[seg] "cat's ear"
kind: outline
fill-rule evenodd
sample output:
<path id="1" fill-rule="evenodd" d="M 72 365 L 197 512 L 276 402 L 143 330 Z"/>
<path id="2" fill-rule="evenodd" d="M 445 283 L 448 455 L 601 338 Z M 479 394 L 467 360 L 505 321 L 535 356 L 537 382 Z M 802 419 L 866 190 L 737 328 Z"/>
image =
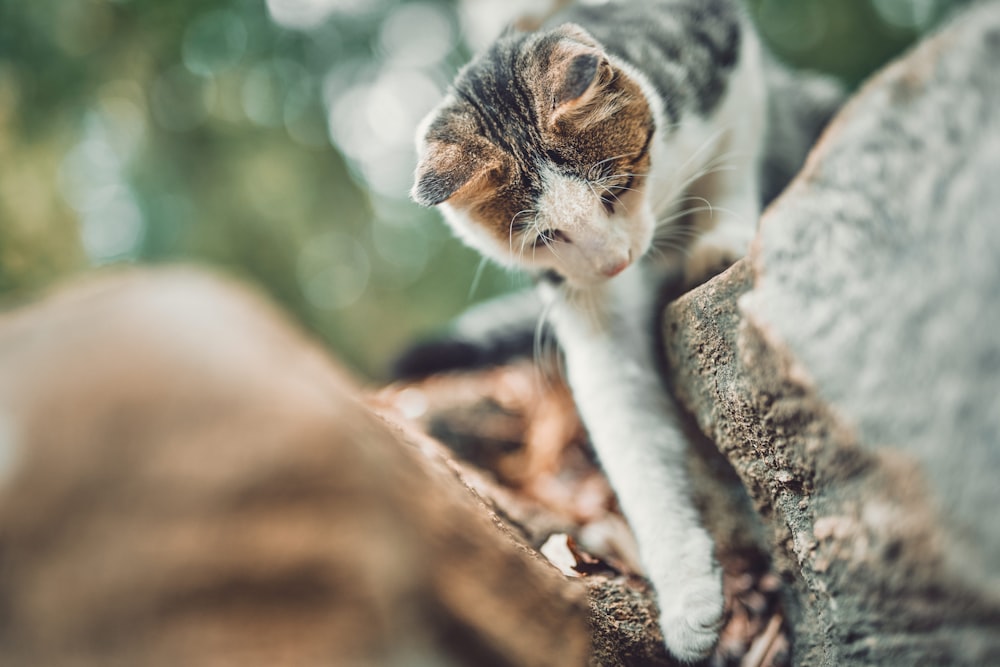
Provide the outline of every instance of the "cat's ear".
<path id="1" fill-rule="evenodd" d="M 447 100 L 424 120 L 418 133 L 418 148 L 419 159 L 415 174 L 415 181 L 410 194 L 415 202 L 424 206 L 434 206 L 455 197 L 472 197 L 490 183 L 488 176 L 500 166 L 501 161 L 497 150 L 479 135 L 473 115 L 452 99 Z"/>
<path id="2" fill-rule="evenodd" d="M 554 32 L 559 38 L 551 56 L 549 77 L 551 93 L 550 123 L 554 123 L 567 114 L 581 109 L 591 102 L 598 91 L 602 70 L 608 67 L 606 57 L 598 42 L 580 26 L 568 22 L 556 28 Z"/>
<path id="3" fill-rule="evenodd" d="M 411 197 L 417 203 L 424 206 L 434 206 L 457 196 L 471 195 L 485 184 L 487 177 L 498 165 L 498 161 L 482 150 L 476 150 L 462 144 L 442 141 L 428 141 L 416 170 L 415 182 L 411 191 Z"/>

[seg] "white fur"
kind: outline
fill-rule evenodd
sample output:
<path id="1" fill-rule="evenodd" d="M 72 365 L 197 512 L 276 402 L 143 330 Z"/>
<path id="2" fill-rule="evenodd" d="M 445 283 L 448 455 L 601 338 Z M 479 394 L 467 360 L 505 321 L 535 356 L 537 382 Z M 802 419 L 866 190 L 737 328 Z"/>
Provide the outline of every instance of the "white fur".
<path id="1" fill-rule="evenodd" d="M 655 280 L 643 273 L 651 268 L 634 265 L 620 275 L 597 286 L 547 291 L 552 304 L 550 317 L 565 356 L 567 380 L 602 465 L 637 536 L 641 559 L 658 594 L 662 627 L 668 649 L 681 660 L 694 661 L 708 654 L 717 640 L 723 612 L 721 573 L 713 554 L 713 544 L 690 501 L 684 461 L 686 441 L 676 421 L 675 409 L 656 373 L 651 340 Z M 757 216 L 757 167 L 764 114 L 758 47 L 748 29 L 739 68 L 717 113 L 710 119 L 684 118 L 675 132 L 662 132 L 652 151 L 648 193 L 668 193 L 663 199 L 645 204 L 660 216 L 671 214 L 684 207 L 683 194 L 695 190 L 714 205 L 695 222 L 706 233 L 695 242 L 684 268 L 688 276 L 707 270 L 714 262 L 742 257 L 755 231 Z M 665 128 L 663 111 L 645 76 L 624 63 L 613 63 L 637 81 L 653 108 L 658 128 Z M 700 175 L 723 157 L 733 169 Z"/>
<path id="2" fill-rule="evenodd" d="M 688 495 L 684 457 L 686 441 L 676 421 L 675 406 L 663 390 L 654 364 L 650 335 L 653 304 L 645 267 L 635 264 L 613 280 L 574 297 L 550 289 L 548 296 L 553 302 L 549 317 L 564 353 L 567 380 L 597 454 L 636 535 L 644 568 L 658 593 L 662 626 L 668 648 L 679 658 L 692 661 L 704 656 L 716 642 L 723 609 L 721 574 L 712 552 L 712 541 L 701 524 Z"/>
<path id="3" fill-rule="evenodd" d="M 604 210 L 600 200 L 585 182 L 548 169 L 543 173 L 544 193 L 540 199 L 536 218 L 539 231 L 547 229 L 558 230 L 568 237 L 569 243 L 552 242 L 541 251 L 555 268 L 575 285 L 585 285 L 602 282 L 605 278 L 614 275 L 645 253 L 653 231 L 652 216 L 642 210 L 631 212 L 619 206 L 620 213 L 610 215 Z"/>
<path id="4" fill-rule="evenodd" d="M 733 261 L 745 255 L 755 231 L 759 210 L 759 162 L 765 130 L 766 102 L 760 47 L 750 26 L 746 24 L 739 63 L 724 98 L 711 119 L 687 116 L 669 133 L 661 100 L 645 75 L 627 63 L 612 59 L 613 64 L 636 81 L 652 108 L 660 138 L 652 148 L 648 190 L 651 206 L 658 220 L 668 219 L 663 225 L 678 225 L 677 215 L 685 209 L 703 209 L 693 213 L 693 228 L 702 233 L 688 250 L 685 271 L 689 284 L 704 278 L 708 270 Z"/>
<path id="5" fill-rule="evenodd" d="M 458 238 L 471 247 L 502 265 L 518 268 L 554 269 L 576 286 L 598 285 L 644 255 L 650 246 L 655 226 L 655 216 L 645 200 L 639 200 L 632 206 L 617 206 L 614 214 L 608 214 L 603 208 L 597 195 L 582 181 L 567 177 L 552 170 L 546 170 L 542 175 L 546 187 L 536 210 L 523 213 L 532 224 L 526 234 L 516 237 L 511 233 L 505 245 L 469 217 L 465 211 L 446 202 L 438 205 L 445 219 Z M 556 241 L 536 246 L 532 245 L 533 238 L 547 230 L 558 230 L 571 238 L 570 243 Z"/>
<path id="6" fill-rule="evenodd" d="M 559 229 L 572 241 L 534 249 L 513 238 L 507 248 L 452 206 L 441 205 L 447 221 L 463 241 L 505 265 L 557 269 L 569 284 L 560 288 L 543 285 L 543 298 L 549 306 L 549 316 L 565 355 L 567 377 L 579 410 L 604 469 L 637 536 L 642 562 L 658 593 L 663 632 L 670 652 L 688 662 L 705 657 L 716 641 L 723 611 L 721 573 L 713 554 L 713 542 L 701 524 L 689 497 L 684 458 L 686 442 L 676 420 L 675 406 L 661 386 L 652 354 L 652 318 L 657 280 L 649 274 L 654 267 L 634 261 L 649 250 L 656 219 L 666 220 L 692 205 L 683 198 L 694 192 L 712 205 L 696 215 L 695 226 L 702 234 L 691 247 L 684 269 L 690 280 L 721 262 L 743 256 L 754 233 L 758 214 L 757 163 L 763 129 L 765 100 L 759 65 L 759 49 L 751 29 L 747 27 L 738 71 L 731 75 L 729 90 L 713 118 L 684 117 L 677 129 L 666 128 L 663 106 L 644 74 L 612 57 L 611 63 L 638 83 L 653 111 L 657 129 L 645 194 L 609 216 L 586 185 L 553 172 L 543 173 L 547 189 L 537 211 L 529 212 L 536 232 Z M 624 261 L 631 264 L 615 277 L 607 279 Z"/>
<path id="7" fill-rule="evenodd" d="M 738 68 L 730 77 L 730 87 L 712 123 L 725 131 L 716 153 L 720 169 L 696 179 L 688 191 L 707 200 L 712 204 L 709 210 L 700 212 L 694 226 L 703 232 L 690 249 L 685 269 L 689 283 L 705 278 L 708 271 L 733 262 L 746 254 L 755 233 L 760 212 L 759 160 L 763 152 L 766 112 L 766 95 L 759 43 L 754 39 L 752 30 L 748 25 L 743 32 L 745 38 Z"/>

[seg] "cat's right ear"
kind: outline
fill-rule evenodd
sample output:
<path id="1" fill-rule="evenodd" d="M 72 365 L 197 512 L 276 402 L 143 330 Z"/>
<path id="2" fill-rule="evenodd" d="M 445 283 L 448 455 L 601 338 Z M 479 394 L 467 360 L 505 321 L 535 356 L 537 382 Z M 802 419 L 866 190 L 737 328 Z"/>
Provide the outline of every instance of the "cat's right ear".
<path id="1" fill-rule="evenodd" d="M 551 101 L 551 111 L 550 122 L 554 123 L 563 116 L 586 107 L 594 97 L 599 87 L 602 68 L 607 68 L 607 59 L 599 44 L 582 28 L 576 24 L 569 23 L 559 26 L 554 33 L 560 38 L 552 58 L 550 77 Z"/>
<path id="2" fill-rule="evenodd" d="M 427 124 L 418 147 L 420 156 L 410 197 L 417 203 L 430 207 L 456 197 L 470 197 L 488 184 L 488 177 L 500 164 L 496 151 L 476 134 L 474 123 L 462 113 L 446 108 L 437 115 Z"/>

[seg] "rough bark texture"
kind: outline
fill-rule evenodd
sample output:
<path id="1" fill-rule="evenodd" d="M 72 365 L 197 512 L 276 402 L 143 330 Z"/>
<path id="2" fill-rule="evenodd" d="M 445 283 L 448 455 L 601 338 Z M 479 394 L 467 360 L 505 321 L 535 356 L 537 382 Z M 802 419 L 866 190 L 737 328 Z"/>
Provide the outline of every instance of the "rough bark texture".
<path id="1" fill-rule="evenodd" d="M 870 82 L 838 117 L 791 188 L 766 212 L 751 257 L 673 304 L 665 315 L 665 335 L 675 391 L 736 469 L 773 534 L 775 559 L 789 587 L 796 665 L 1000 664 L 1000 487 L 995 480 L 1000 464 L 1000 336 L 1000 230 L 995 223 L 1000 197 L 1000 5 L 994 2 L 975 8 Z"/>

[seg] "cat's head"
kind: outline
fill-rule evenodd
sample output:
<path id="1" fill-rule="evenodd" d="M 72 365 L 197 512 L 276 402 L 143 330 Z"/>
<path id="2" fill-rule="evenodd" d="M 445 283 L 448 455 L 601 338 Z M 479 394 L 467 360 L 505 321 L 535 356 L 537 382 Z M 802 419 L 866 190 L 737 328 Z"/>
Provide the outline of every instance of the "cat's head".
<path id="1" fill-rule="evenodd" d="M 591 285 L 615 275 L 646 252 L 651 242 L 654 222 L 651 206 L 645 191 L 655 124 L 649 103 L 634 78 L 611 63 L 599 43 L 576 24 L 566 24 L 548 32 L 506 35 L 461 71 L 443 103 L 428 116 L 418 133 L 419 163 L 411 196 L 423 206 L 439 205 L 457 235 L 482 253 L 503 264 L 541 270 L 555 270 L 572 284 Z"/>

